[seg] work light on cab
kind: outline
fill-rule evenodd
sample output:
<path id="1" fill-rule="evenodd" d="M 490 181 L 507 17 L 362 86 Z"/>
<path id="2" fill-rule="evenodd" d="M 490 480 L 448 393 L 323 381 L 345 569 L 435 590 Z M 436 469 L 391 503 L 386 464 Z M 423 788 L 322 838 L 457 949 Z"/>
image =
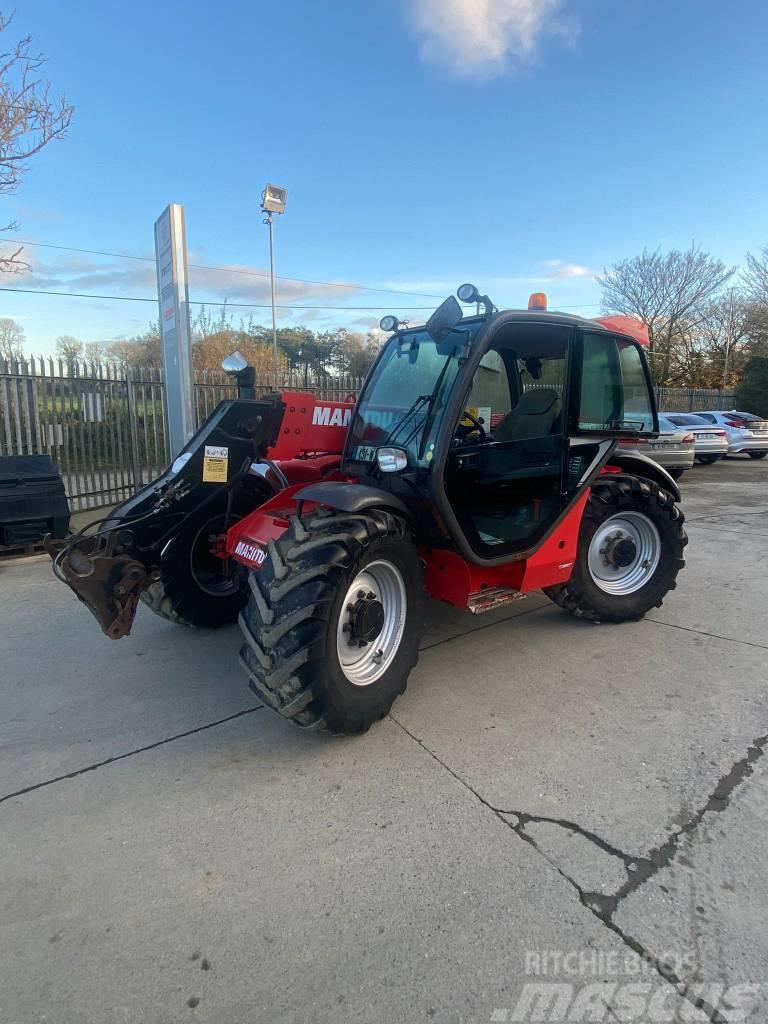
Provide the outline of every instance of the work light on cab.
<path id="1" fill-rule="evenodd" d="M 407 468 L 408 463 L 407 452 L 401 448 L 391 447 L 379 447 L 376 452 L 376 459 L 379 469 L 383 472 L 388 473 L 399 472 Z"/>

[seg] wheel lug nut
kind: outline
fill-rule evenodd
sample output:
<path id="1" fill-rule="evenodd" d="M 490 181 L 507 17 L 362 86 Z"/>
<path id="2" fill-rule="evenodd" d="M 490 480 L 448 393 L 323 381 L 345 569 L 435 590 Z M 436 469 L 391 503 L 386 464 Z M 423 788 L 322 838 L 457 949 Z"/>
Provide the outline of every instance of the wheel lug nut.
<path id="1" fill-rule="evenodd" d="M 376 595 L 373 591 L 369 591 L 366 595 L 367 600 L 372 600 L 374 599 Z"/>
<path id="2" fill-rule="evenodd" d="M 361 600 L 365 598 L 365 593 L 366 592 L 361 589 L 360 589 L 357 594 L 358 599 Z"/>

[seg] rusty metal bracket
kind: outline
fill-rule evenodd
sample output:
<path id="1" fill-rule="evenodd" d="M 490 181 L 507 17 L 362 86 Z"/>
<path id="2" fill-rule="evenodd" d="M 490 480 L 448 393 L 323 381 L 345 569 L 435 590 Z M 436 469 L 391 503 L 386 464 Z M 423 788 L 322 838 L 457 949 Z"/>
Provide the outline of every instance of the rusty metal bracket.
<path id="1" fill-rule="evenodd" d="M 118 639 L 130 633 L 141 592 L 153 581 L 144 564 L 124 554 L 112 555 L 110 544 L 101 550 L 92 538 L 84 538 L 73 545 L 67 541 L 59 541 L 46 538 L 44 545 L 64 580 L 95 617 L 105 635 L 112 639 Z"/>

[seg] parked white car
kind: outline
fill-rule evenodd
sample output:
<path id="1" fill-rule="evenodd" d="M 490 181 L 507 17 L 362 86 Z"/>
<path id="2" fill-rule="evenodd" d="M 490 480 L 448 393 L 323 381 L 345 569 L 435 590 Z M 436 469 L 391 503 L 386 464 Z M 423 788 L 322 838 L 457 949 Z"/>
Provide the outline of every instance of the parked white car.
<path id="1" fill-rule="evenodd" d="M 768 420 L 753 414 L 732 410 L 730 411 L 709 411 L 697 413 L 706 422 L 720 426 L 725 430 L 728 440 L 728 454 L 747 453 L 752 459 L 764 459 L 768 453 Z"/>
<path id="2" fill-rule="evenodd" d="M 681 428 L 660 413 L 659 418 L 659 434 L 657 438 L 646 439 L 641 437 L 620 440 L 619 445 L 622 450 L 632 450 L 648 456 L 668 471 L 673 478 L 678 479 L 684 471 L 694 466 L 695 435 L 689 428 Z M 644 420 L 647 429 L 653 425 L 643 417 L 637 417 Z"/>
<path id="3" fill-rule="evenodd" d="M 724 428 L 710 423 L 699 414 L 689 413 L 677 413 L 667 412 L 664 416 L 677 426 L 688 429 L 694 434 L 695 442 L 695 459 L 704 464 L 711 464 L 722 458 L 728 453 L 729 447 L 728 438 Z"/>

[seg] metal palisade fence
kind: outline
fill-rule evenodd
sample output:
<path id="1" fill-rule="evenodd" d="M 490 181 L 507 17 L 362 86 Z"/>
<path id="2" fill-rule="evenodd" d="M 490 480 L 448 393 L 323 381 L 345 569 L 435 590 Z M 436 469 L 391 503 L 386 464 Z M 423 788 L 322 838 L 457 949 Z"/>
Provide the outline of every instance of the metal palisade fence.
<path id="1" fill-rule="evenodd" d="M 164 415 L 164 388 L 162 372 L 154 368 L 134 369 L 108 364 L 38 358 L 11 363 L 0 361 L 0 455 L 48 453 L 61 472 L 73 512 L 116 504 L 161 473 L 170 461 Z M 679 388 L 657 388 L 657 398 L 660 411 L 691 411 L 733 407 L 733 392 Z M 299 373 L 286 375 L 280 388 L 310 392 L 323 399 L 334 401 L 352 400 L 363 382 L 357 377 L 314 378 Z M 221 400 L 236 395 L 230 379 L 218 371 L 200 370 L 196 372 L 194 393 L 197 424 L 201 424 Z M 273 391 L 272 383 L 257 382 L 257 395 Z"/>
<path id="2" fill-rule="evenodd" d="M 161 473 L 170 462 L 164 412 L 164 388 L 162 371 L 153 368 L 133 369 L 107 364 L 37 358 L 11 363 L 0 361 L 0 456 L 48 453 L 62 474 L 72 512 L 93 509 L 119 503 Z M 223 398 L 235 397 L 236 390 L 230 379 L 218 371 L 196 371 L 194 395 L 197 424 L 201 424 Z M 324 399 L 341 401 L 355 396 L 362 382 L 352 377 L 313 379 L 302 374 L 289 374 L 281 383 L 282 389 L 309 391 Z M 272 383 L 257 383 L 257 395 L 273 391 Z"/>

